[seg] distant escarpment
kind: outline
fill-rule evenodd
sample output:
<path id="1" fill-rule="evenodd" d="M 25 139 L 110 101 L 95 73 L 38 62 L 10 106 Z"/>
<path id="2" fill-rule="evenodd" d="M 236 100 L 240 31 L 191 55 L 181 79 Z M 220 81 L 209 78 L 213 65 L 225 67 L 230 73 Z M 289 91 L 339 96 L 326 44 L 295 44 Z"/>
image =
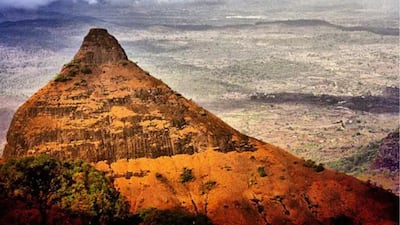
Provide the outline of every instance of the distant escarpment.
<path id="1" fill-rule="evenodd" d="M 399 131 L 394 131 L 396 132 L 389 133 L 388 136 L 383 139 L 378 148 L 378 152 L 377 155 L 371 164 L 371 168 L 374 169 L 380 169 L 382 168 L 387 169 L 391 171 L 399 171 Z"/>
<path id="2" fill-rule="evenodd" d="M 153 77 L 129 60 L 116 39 L 103 29 L 92 29 L 85 38 L 80 49 L 72 61 L 64 66 L 56 78 L 36 93 L 16 111 L 7 135 L 7 143 L 3 154 L 6 159 L 32 155 L 47 154 L 59 159 L 77 158 L 92 162 L 104 160 L 113 161 L 120 159 L 146 157 L 153 158 L 178 154 L 191 154 L 209 149 L 224 152 L 253 150 L 248 137 L 239 133 L 212 114 L 172 90 L 161 81 Z"/>

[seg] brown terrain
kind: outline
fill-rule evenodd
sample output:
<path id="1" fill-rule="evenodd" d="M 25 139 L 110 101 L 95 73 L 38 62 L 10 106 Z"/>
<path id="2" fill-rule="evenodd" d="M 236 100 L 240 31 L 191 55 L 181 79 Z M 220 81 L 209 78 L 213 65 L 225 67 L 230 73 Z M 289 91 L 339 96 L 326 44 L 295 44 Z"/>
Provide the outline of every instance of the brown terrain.
<path id="1" fill-rule="evenodd" d="M 71 63 L 65 65 L 56 79 L 40 90 L 18 109 L 11 123 L 3 156 L 6 160 L 31 155 L 47 154 L 59 159 L 83 159 L 94 163 L 98 169 L 106 171 L 108 175 L 114 177 L 116 186 L 129 202 L 132 212 L 149 207 L 164 209 L 182 208 L 190 212 L 206 214 L 215 224 L 235 225 L 299 224 L 398 224 L 399 198 L 393 194 L 344 174 L 325 169 L 311 161 L 304 161 L 279 148 L 246 136 L 235 130 L 210 113 L 173 91 L 161 81 L 156 79 L 128 60 L 123 50 L 115 39 L 103 29 L 92 29 L 85 38 L 81 48 Z"/>

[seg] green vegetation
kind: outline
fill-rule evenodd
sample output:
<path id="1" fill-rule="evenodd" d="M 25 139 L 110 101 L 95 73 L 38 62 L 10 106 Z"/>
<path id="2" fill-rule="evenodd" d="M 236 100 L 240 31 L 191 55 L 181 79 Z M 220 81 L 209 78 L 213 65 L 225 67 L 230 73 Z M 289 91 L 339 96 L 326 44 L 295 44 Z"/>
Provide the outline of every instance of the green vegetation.
<path id="1" fill-rule="evenodd" d="M 72 77 L 75 77 L 80 72 L 84 74 L 91 74 L 92 72 L 92 70 L 86 65 L 85 65 L 81 67 L 79 62 L 75 61 L 71 61 L 70 63 L 64 65 L 63 74 L 65 74 L 66 75 L 57 74 L 54 80 L 57 82 L 65 82 L 72 79 Z"/>
<path id="2" fill-rule="evenodd" d="M 72 68 L 74 69 L 70 69 L 67 73 L 67 77 L 74 77 L 79 73 L 79 69 L 77 68 Z"/>
<path id="3" fill-rule="evenodd" d="M 347 157 L 341 159 L 336 161 L 330 162 L 327 164 L 329 167 L 344 173 L 351 173 L 355 175 L 359 173 L 363 172 L 369 169 L 370 165 L 370 164 L 375 158 L 378 152 L 378 148 L 380 144 L 380 142 L 379 141 L 371 143 L 364 147 L 359 149 L 354 155 Z"/>
<path id="4" fill-rule="evenodd" d="M 193 174 L 192 173 L 192 169 L 190 169 L 185 167 L 184 166 L 183 171 L 180 175 L 179 182 L 184 183 L 191 181 L 193 181 L 195 178 Z"/>
<path id="5" fill-rule="evenodd" d="M 248 185 L 249 187 L 257 184 L 257 180 L 254 178 L 250 178 L 248 181 Z"/>
<path id="6" fill-rule="evenodd" d="M 92 72 L 92 70 L 86 65 L 85 65 L 79 70 L 84 74 L 91 74 Z"/>
<path id="7" fill-rule="evenodd" d="M 232 167 L 228 165 L 223 165 L 225 166 L 221 169 L 225 169 L 227 171 L 232 171 Z"/>
<path id="8" fill-rule="evenodd" d="M 215 181 L 206 181 L 208 182 L 204 183 L 200 189 L 200 194 L 202 194 L 202 195 L 210 191 L 216 186 L 217 182 Z"/>
<path id="9" fill-rule="evenodd" d="M 201 116 L 206 116 L 207 114 L 205 110 L 200 110 L 199 113 Z"/>
<path id="10" fill-rule="evenodd" d="M 195 215 L 185 212 L 181 210 L 159 210 L 155 208 L 149 207 L 151 208 L 146 208 L 139 211 L 139 216 L 142 221 L 144 225 L 194 225 L 192 224 L 201 225 L 212 225 L 212 223 L 206 215 L 200 214 Z"/>
<path id="11" fill-rule="evenodd" d="M 73 61 L 68 62 L 70 63 L 64 64 L 65 69 L 66 68 L 75 68 L 73 67 L 78 68 L 79 68 L 80 65 L 79 64 L 80 62 L 72 60 Z"/>
<path id="12" fill-rule="evenodd" d="M 59 162 L 48 157 L 44 155 L 36 157 L 29 157 L 16 160 L 10 160 L 0 168 L 0 185 L 2 196 L 12 199 L 23 199 L 34 202 L 37 206 L 40 212 L 42 221 L 46 221 L 47 215 L 49 211 L 53 206 L 57 206 L 61 209 L 72 214 L 83 215 L 88 218 L 89 222 L 93 224 L 108 224 L 113 221 L 123 219 L 128 213 L 128 205 L 125 201 L 115 189 L 111 180 L 104 176 L 104 173 L 97 170 L 89 164 L 82 161 L 74 161 Z"/>
<path id="13" fill-rule="evenodd" d="M 187 123 L 183 116 L 183 115 L 181 116 L 177 116 L 179 117 L 174 118 L 171 120 L 173 128 L 174 127 L 178 127 L 176 128 L 182 129 Z"/>
<path id="14" fill-rule="evenodd" d="M 310 159 L 309 159 L 307 160 L 303 163 L 304 168 L 305 167 L 312 168 L 317 172 L 321 172 L 325 170 L 324 169 L 323 164 L 319 163 L 320 164 L 316 164 L 316 162 Z"/>
<path id="15" fill-rule="evenodd" d="M 129 61 L 127 60 L 121 60 L 117 63 L 120 65 L 124 66 L 128 65 Z"/>
<path id="16" fill-rule="evenodd" d="M 56 73 L 56 77 L 55 75 L 54 81 L 59 82 L 65 82 L 69 80 L 71 80 L 71 78 L 69 77 L 64 76 L 58 73 L 57 75 Z"/>
<path id="17" fill-rule="evenodd" d="M 268 175 L 266 173 L 264 167 L 259 167 L 258 166 L 257 171 L 260 176 L 260 177 L 264 177 Z"/>
<path id="18" fill-rule="evenodd" d="M 352 218 L 345 215 L 337 215 L 339 216 L 331 217 L 330 220 L 330 224 L 335 225 L 349 225 L 354 224 L 354 220 Z"/>
<path id="19" fill-rule="evenodd" d="M 158 180 L 160 180 L 164 177 L 163 176 L 161 173 L 157 172 L 156 171 L 155 176 Z"/>

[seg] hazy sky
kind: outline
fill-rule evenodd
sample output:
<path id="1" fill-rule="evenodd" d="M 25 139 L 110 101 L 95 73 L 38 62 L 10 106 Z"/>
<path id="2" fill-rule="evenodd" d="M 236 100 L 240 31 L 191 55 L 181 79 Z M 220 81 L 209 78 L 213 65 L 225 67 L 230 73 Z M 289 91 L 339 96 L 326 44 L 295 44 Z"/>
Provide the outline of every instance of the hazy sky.
<path id="1" fill-rule="evenodd" d="M 2 15 L 9 20 L 32 19 L 36 18 L 42 12 L 46 11 L 57 12 L 67 15 L 85 15 L 103 19 L 112 18 L 114 19 L 122 15 L 130 15 L 136 12 L 146 12 L 150 11 L 156 13 L 156 15 L 166 9 L 184 9 L 179 12 L 186 12 L 190 10 L 190 16 L 194 18 L 194 14 L 199 13 L 201 19 L 206 18 L 211 15 L 215 17 L 233 14 L 248 16 L 266 16 L 273 19 L 289 19 L 298 18 L 302 19 L 313 18 L 321 19 L 346 25 L 348 23 L 357 25 L 364 24 L 365 20 L 373 16 L 377 22 L 373 25 L 384 26 L 397 26 L 399 22 L 399 0 L 0 0 L 0 20 Z M 7 10 L 11 8 L 22 9 L 31 9 L 33 13 L 40 12 L 35 17 L 31 18 L 26 16 L 25 14 L 18 17 L 12 14 L 7 14 Z M 180 3 L 186 3 L 183 7 Z M 120 21 L 131 21 L 126 19 Z M 202 23 L 199 19 L 197 22 Z M 164 6 L 168 4 L 169 7 Z"/>
<path id="2" fill-rule="evenodd" d="M 45 6 L 49 4 L 54 2 L 67 1 L 74 4 L 86 3 L 91 4 L 102 4 L 106 3 L 120 5 L 122 4 L 127 5 L 132 5 L 136 3 L 163 3 L 196 2 L 200 2 L 214 4 L 217 2 L 224 2 L 227 4 L 234 4 L 235 0 L 0 0 L 0 8 L 12 8 L 33 9 L 37 8 L 41 6 Z M 338 4 L 355 3 L 366 8 L 377 8 L 384 7 L 393 9 L 394 8 L 399 8 L 399 0 L 348 0 L 344 1 L 334 0 L 327 0 L 323 1 L 319 0 L 281 0 L 279 1 L 274 1 L 276 5 L 282 4 L 283 5 L 289 3 L 307 5 L 324 5 L 326 6 Z M 263 1 L 259 1 L 257 2 L 268 4 L 272 2 L 271 0 L 267 0 Z"/>
<path id="3" fill-rule="evenodd" d="M 35 9 L 41 6 L 45 6 L 53 2 L 59 1 L 57 0 L 0 0 L 0 7 L 3 8 L 10 8 L 29 9 Z M 69 0 L 72 2 L 77 3 L 82 2 L 86 2 L 90 4 L 94 4 L 97 3 L 97 0 Z"/>

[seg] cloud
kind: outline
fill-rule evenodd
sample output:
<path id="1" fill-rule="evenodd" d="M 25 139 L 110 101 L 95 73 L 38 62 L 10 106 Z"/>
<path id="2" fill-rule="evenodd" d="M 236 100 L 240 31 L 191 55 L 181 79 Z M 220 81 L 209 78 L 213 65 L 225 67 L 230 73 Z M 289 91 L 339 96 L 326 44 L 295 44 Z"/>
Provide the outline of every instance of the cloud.
<path id="1" fill-rule="evenodd" d="M 57 0 L 1 0 L 0 3 L 0 7 L 3 8 L 14 8 L 33 9 L 38 8 L 38 7 L 47 5 Z"/>
<path id="2" fill-rule="evenodd" d="M 0 8 L 7 8 L 26 9 L 37 9 L 38 7 L 45 6 L 51 3 L 59 1 L 60 0 L 0 0 Z M 99 1 L 95 0 L 68 0 L 74 3 L 85 2 L 89 4 L 95 4 Z"/>
<path id="3" fill-rule="evenodd" d="M 64 3 L 68 2 L 72 4 L 79 4 L 84 3 L 92 5 L 95 4 L 106 4 L 118 6 L 118 5 L 127 6 L 131 6 L 139 4 L 145 5 L 150 4 L 159 4 L 182 3 L 193 3 L 197 2 L 206 3 L 213 3 L 218 2 L 223 0 L 0 0 L 0 9 L 3 8 L 29 9 L 36 9 L 40 7 L 59 2 L 59 3 L 64 2 Z"/>
<path id="4" fill-rule="evenodd" d="M 144 5 L 149 4 L 164 4 L 183 3 L 193 3 L 197 2 L 208 3 L 213 3 L 218 2 L 223 0 L 99 0 L 99 2 L 102 2 L 107 3 L 113 5 L 127 5 L 127 6 L 135 4 L 140 4 Z"/>

